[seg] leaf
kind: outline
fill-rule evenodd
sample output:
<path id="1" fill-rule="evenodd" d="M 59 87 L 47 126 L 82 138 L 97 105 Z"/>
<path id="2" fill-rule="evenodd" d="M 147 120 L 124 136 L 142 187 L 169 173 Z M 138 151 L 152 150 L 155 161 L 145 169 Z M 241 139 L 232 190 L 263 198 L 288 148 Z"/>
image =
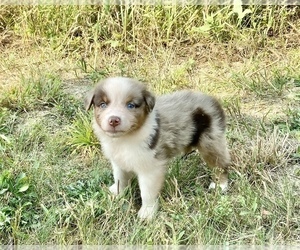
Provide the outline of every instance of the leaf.
<path id="1" fill-rule="evenodd" d="M 211 29 L 211 25 L 207 24 L 204 25 L 197 28 L 193 28 L 192 31 L 196 32 L 205 33 L 209 32 Z"/>
<path id="2" fill-rule="evenodd" d="M 211 30 L 211 25 L 207 24 L 204 25 L 200 27 L 199 26 L 199 31 L 203 32 L 207 32 Z"/>
<path id="3" fill-rule="evenodd" d="M 248 14 L 252 13 L 253 12 L 249 9 L 247 9 L 243 11 L 241 16 L 239 16 L 240 21 L 242 19 Z"/>
<path id="4" fill-rule="evenodd" d="M 8 189 L 9 188 L 5 188 L 0 191 L 0 195 L 4 194 Z"/>
<path id="5" fill-rule="evenodd" d="M 254 213 L 257 209 L 258 205 L 256 201 L 256 198 L 255 201 L 254 200 L 252 208 L 252 209 Z"/>
<path id="6" fill-rule="evenodd" d="M 29 184 L 24 184 L 26 185 L 21 186 L 18 191 L 19 192 L 24 192 L 29 188 Z"/>
<path id="7" fill-rule="evenodd" d="M 0 138 L 4 141 L 8 143 L 10 143 L 10 139 L 6 136 L 4 134 L 0 134 Z"/>
<path id="8" fill-rule="evenodd" d="M 115 48 L 120 46 L 120 42 L 116 40 L 110 40 L 106 42 L 106 44 L 110 44 L 112 48 Z"/>
<path id="9" fill-rule="evenodd" d="M 181 240 L 183 237 L 185 233 L 184 229 L 183 231 L 180 232 L 177 238 L 177 240 Z"/>
<path id="10" fill-rule="evenodd" d="M 22 181 L 27 178 L 25 173 L 21 173 L 21 175 L 20 173 L 17 179 L 17 181 L 18 183 Z"/>

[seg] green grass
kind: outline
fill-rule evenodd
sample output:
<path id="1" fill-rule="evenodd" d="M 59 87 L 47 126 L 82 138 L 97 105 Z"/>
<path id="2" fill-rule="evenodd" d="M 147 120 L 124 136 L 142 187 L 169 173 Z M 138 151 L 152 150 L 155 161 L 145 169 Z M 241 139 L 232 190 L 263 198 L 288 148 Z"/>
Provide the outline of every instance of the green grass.
<path id="1" fill-rule="evenodd" d="M 150 6 L 0 6 L 0 81 L 0 244 L 13 244 L 34 245 L 45 244 L 136 245 L 140 244 L 163 245 L 229 245 L 256 244 L 281 245 L 286 244 L 299 245 L 300 196 L 300 108 L 299 103 L 300 83 L 299 22 L 300 11 L 298 6 L 254 6 Z M 166 181 L 160 197 L 160 208 L 155 220 L 148 222 L 137 220 L 137 212 L 141 204 L 137 180 L 121 196 L 113 197 L 108 189 L 113 180 L 110 164 L 101 153 L 101 148 L 92 131 L 91 124 L 92 113 L 84 111 L 83 100 L 86 92 L 99 80 L 111 75 L 121 75 L 137 78 L 147 83 L 157 95 L 181 89 L 199 90 L 216 96 L 223 103 L 228 119 L 227 139 L 231 151 L 230 188 L 227 194 L 207 190 L 210 180 L 209 170 L 196 152 L 184 159 L 178 157 L 170 161 Z"/>

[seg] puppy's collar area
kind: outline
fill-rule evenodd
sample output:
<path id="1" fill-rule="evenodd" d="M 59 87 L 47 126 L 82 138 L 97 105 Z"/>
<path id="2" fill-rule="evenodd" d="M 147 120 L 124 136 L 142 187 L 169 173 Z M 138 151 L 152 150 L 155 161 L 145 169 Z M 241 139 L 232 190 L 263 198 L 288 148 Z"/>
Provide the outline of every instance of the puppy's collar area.
<path id="1" fill-rule="evenodd" d="M 156 114 L 155 119 L 155 126 L 154 130 L 152 134 L 150 134 L 148 145 L 150 149 L 154 149 L 156 146 L 158 142 L 160 133 L 160 116 L 157 112 Z"/>

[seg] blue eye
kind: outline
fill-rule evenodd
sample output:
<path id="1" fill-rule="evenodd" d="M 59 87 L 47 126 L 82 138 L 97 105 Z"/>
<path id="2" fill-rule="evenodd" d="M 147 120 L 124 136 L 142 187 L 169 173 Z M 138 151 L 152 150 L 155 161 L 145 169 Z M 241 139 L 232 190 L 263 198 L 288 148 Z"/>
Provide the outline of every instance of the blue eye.
<path id="1" fill-rule="evenodd" d="M 99 106 L 101 106 L 99 107 L 103 109 L 107 107 L 107 103 L 103 102 L 101 102 Z"/>
<path id="2" fill-rule="evenodd" d="M 131 103 L 127 103 L 127 108 L 129 109 L 133 109 L 137 106 L 135 104 L 130 102 Z"/>

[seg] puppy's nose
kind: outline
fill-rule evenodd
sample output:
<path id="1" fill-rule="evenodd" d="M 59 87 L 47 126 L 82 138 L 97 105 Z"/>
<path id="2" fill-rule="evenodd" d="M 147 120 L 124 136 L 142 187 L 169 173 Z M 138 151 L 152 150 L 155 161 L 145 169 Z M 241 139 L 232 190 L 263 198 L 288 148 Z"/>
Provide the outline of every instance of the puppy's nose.
<path id="1" fill-rule="evenodd" d="M 110 124 L 113 128 L 114 127 L 118 126 L 121 122 L 121 121 L 120 117 L 115 116 L 111 116 L 110 118 L 109 116 L 109 126 Z"/>

